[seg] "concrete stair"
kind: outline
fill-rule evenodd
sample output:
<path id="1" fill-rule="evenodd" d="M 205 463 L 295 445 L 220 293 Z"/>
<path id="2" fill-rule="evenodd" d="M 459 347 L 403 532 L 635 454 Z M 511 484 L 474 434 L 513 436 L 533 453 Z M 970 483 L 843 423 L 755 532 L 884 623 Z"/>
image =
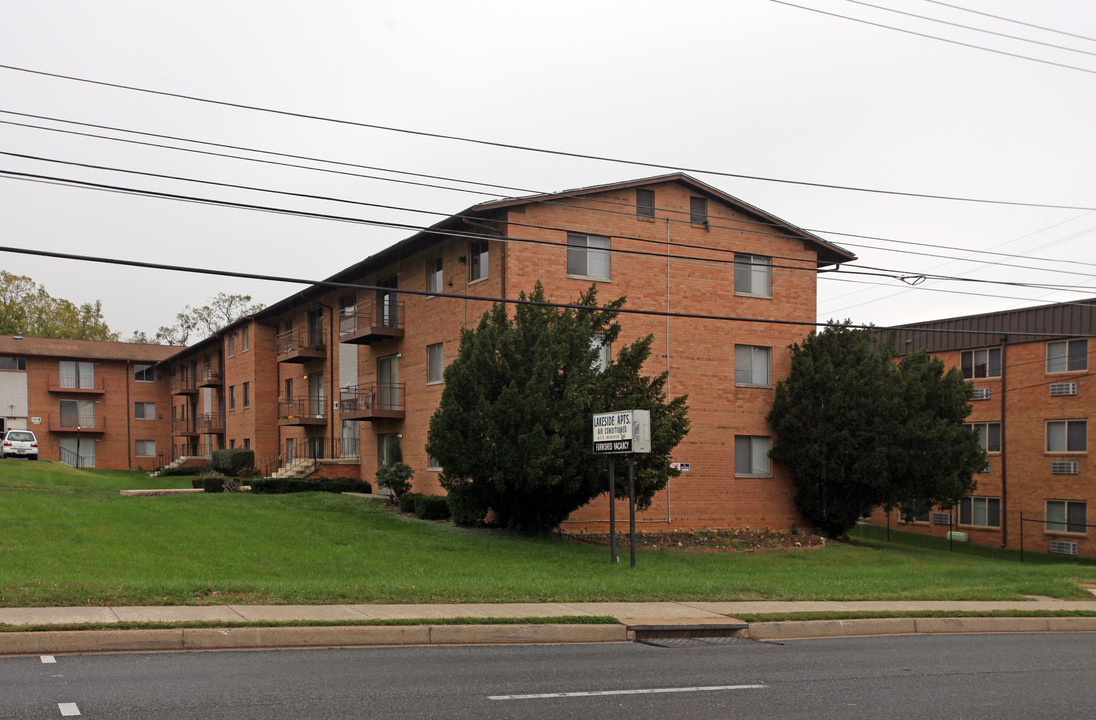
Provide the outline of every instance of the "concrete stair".
<path id="1" fill-rule="evenodd" d="M 318 461 L 310 459 L 298 459 L 288 463 L 272 474 L 272 478 L 291 478 L 298 479 L 305 478 L 316 470 L 319 465 Z"/>

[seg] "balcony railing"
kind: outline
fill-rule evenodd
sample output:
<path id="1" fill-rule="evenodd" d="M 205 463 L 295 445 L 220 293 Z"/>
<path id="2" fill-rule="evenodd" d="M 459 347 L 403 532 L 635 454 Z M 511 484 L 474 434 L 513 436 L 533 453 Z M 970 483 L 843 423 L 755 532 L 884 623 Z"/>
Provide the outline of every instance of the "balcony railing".
<path id="1" fill-rule="evenodd" d="M 187 374 L 180 374 L 178 373 L 170 378 L 170 393 L 174 395 L 183 394 L 197 394 L 197 386 L 195 382 L 195 378 Z"/>
<path id="2" fill-rule="evenodd" d="M 172 421 L 172 434 L 175 436 L 193 436 L 198 434 L 197 424 L 195 418 L 187 418 L 185 419 L 176 419 Z"/>
<path id="3" fill-rule="evenodd" d="M 405 419 L 404 398 L 405 383 L 365 383 L 355 386 L 348 386 L 340 389 L 340 414 L 342 419 L 346 420 Z"/>
<path id="4" fill-rule="evenodd" d="M 198 368 L 197 387 L 211 387 L 223 385 L 223 373 L 221 367 L 211 365 Z"/>
<path id="5" fill-rule="evenodd" d="M 100 378 L 88 378 L 64 374 L 57 376 L 50 376 L 47 382 L 48 392 L 67 393 L 101 394 L 105 392 L 104 380 Z"/>
<path id="6" fill-rule="evenodd" d="M 281 333 L 276 336 L 276 349 L 278 362 L 304 363 L 314 359 L 321 359 L 326 357 L 326 346 L 324 342 L 322 329 L 314 330 L 296 329 Z"/>
<path id="7" fill-rule="evenodd" d="M 285 426 L 294 425 L 298 426 L 303 425 L 313 426 L 318 425 L 326 425 L 327 421 L 325 413 L 325 401 L 322 397 L 300 396 L 288 398 L 283 397 L 278 399 L 279 416 L 278 420 L 279 424 Z"/>
<path id="8" fill-rule="evenodd" d="M 94 433 L 105 433 L 105 418 L 87 414 L 76 414 L 62 413 L 57 415 L 50 415 L 48 419 L 48 427 L 51 432 Z"/>
<path id="9" fill-rule="evenodd" d="M 198 426 L 200 433 L 225 433 L 225 419 L 218 414 L 206 413 L 199 416 Z"/>
<path id="10" fill-rule="evenodd" d="M 394 300 L 382 301 L 367 300 L 341 310 L 339 318 L 340 343 L 367 344 L 391 338 L 404 337 L 403 302 Z"/>

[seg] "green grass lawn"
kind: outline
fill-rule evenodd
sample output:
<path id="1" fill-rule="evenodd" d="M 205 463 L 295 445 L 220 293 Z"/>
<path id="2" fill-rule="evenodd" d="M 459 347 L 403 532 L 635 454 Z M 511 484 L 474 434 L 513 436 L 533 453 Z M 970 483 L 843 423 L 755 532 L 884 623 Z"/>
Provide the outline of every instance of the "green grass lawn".
<path id="1" fill-rule="evenodd" d="M 626 546 L 620 565 L 608 563 L 608 549 L 555 538 L 524 538 L 499 531 L 471 530 L 406 518 L 360 498 L 319 493 L 288 495 L 219 494 L 130 498 L 118 495 L 121 489 L 190 487 L 189 478 L 152 479 L 141 473 L 74 469 L 54 463 L 0 460 L 0 606 L 22 606 L 268 603 L 588 601 L 693 600 L 1016 599 L 1025 593 L 1073 599 L 1092 599 L 1079 583 L 1096 583 L 1096 567 L 1070 564 L 1021 564 L 1015 561 L 951 554 L 925 548 L 877 548 L 834 543 L 823 549 L 749 553 L 640 550 L 635 570 L 628 567 Z"/>

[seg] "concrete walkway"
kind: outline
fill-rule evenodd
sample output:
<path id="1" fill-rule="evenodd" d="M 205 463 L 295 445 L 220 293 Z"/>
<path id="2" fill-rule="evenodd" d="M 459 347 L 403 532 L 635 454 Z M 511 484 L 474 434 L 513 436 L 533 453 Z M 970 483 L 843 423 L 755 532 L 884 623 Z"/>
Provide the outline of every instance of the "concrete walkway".
<path id="1" fill-rule="evenodd" d="M 593 642 L 622 642 L 650 636 L 707 637 L 732 635 L 764 640 L 831 636 L 959 632 L 1096 631 L 1096 617 L 937 618 L 898 618 L 741 623 L 739 615 L 808 612 L 902 612 L 937 611 L 989 612 L 1001 609 L 1046 612 L 1076 610 L 1096 612 L 1096 601 L 1072 601 L 1038 598 L 1019 601 L 811 601 L 580 603 L 264 605 L 29 608 L 0 608 L 0 648 L 0 655 L 108 651 L 395 645 Z M 445 620 L 456 618 L 560 618 L 571 616 L 611 616 L 618 623 L 599 625 L 533 624 L 452 625 Z M 66 625 L 132 623 L 212 623 L 218 627 L 139 630 L 65 630 Z M 430 620 L 425 625 L 371 626 L 352 624 L 370 620 Z M 325 623 L 309 627 L 285 627 L 286 622 Z M 33 631 L 18 631 L 18 626 L 39 626 Z M 249 628 L 245 623 L 276 624 Z"/>

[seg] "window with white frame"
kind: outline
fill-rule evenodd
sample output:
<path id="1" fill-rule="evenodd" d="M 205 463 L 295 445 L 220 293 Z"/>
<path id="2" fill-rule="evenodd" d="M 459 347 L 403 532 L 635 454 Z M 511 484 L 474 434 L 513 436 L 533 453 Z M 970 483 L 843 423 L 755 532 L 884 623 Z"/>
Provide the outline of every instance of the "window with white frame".
<path id="1" fill-rule="evenodd" d="M 154 366 L 150 364 L 134 364 L 134 379 L 138 382 L 155 382 L 155 373 Z"/>
<path id="2" fill-rule="evenodd" d="M 0 370 L 25 371 L 26 369 L 26 359 L 23 357 L 15 357 L 5 356 L 0 358 Z"/>
<path id="3" fill-rule="evenodd" d="M 1047 374 L 1079 371 L 1087 370 L 1087 339 L 1075 339 L 1062 341 L 1048 342 L 1046 348 Z"/>
<path id="4" fill-rule="evenodd" d="M 608 280 L 610 276 L 610 259 L 609 255 L 610 241 L 609 237 L 567 233 L 567 272 L 569 276 Z"/>
<path id="5" fill-rule="evenodd" d="M 134 418 L 137 419 L 151 420 L 155 419 L 156 415 L 154 402 L 134 402 Z"/>
<path id="6" fill-rule="evenodd" d="M 735 476 L 771 477 L 771 463 L 768 455 L 771 445 L 771 438 L 767 436 L 735 436 Z"/>
<path id="7" fill-rule="evenodd" d="M 236 390 L 235 386 L 229 386 L 228 399 L 228 410 L 233 412 L 236 408 Z"/>
<path id="8" fill-rule="evenodd" d="M 235 340 L 236 334 L 233 332 L 228 335 L 227 342 L 227 353 L 228 357 L 234 357 L 235 353 Z"/>
<path id="9" fill-rule="evenodd" d="M 484 279 L 488 277 L 489 263 L 489 254 L 488 241 L 484 240 L 472 240 L 469 246 L 469 277 L 470 281 L 475 281 Z"/>
<path id="10" fill-rule="evenodd" d="M 735 386 L 760 387 L 771 387 L 771 348 L 767 347 L 755 346 L 735 345 Z"/>
<path id="11" fill-rule="evenodd" d="M 994 377 L 1001 377 L 1001 348 L 989 348 L 976 350 L 962 351 L 960 359 L 960 364 L 963 377 L 967 379 Z"/>
<path id="12" fill-rule="evenodd" d="M 1045 513 L 1046 517 L 1045 531 L 1052 532 L 1087 533 L 1087 503 L 1083 501 L 1047 500 Z"/>
<path id="13" fill-rule="evenodd" d="M 156 445 L 155 440 L 135 440 L 135 455 L 138 457 L 156 457 Z"/>
<path id="14" fill-rule="evenodd" d="M 427 368 L 428 372 L 427 379 L 427 384 L 434 384 L 443 382 L 444 365 L 443 350 L 443 343 L 436 343 L 427 346 Z"/>
<path id="15" fill-rule="evenodd" d="M 609 367 L 611 360 L 611 345 L 607 341 L 605 336 L 601 334 L 595 334 L 591 339 L 590 345 L 592 349 L 597 351 L 598 355 L 592 364 L 592 367 L 600 372 L 605 372 Z"/>
<path id="16" fill-rule="evenodd" d="M 427 260 L 426 277 L 427 275 L 427 291 L 431 293 L 435 293 L 439 294 L 443 292 L 444 285 L 443 284 L 444 279 L 443 272 L 443 257 L 437 257 Z"/>
<path id="17" fill-rule="evenodd" d="M 250 344 L 250 328 L 247 324 L 241 327 L 241 352 L 248 352 Z"/>
<path id="18" fill-rule="evenodd" d="M 702 197 L 694 197 L 690 197 L 690 223 L 696 225 L 708 225 L 708 220 L 707 199 Z"/>
<path id="19" fill-rule="evenodd" d="M 428 464 L 427 471 L 435 471 L 439 472 L 443 470 L 439 460 L 432 455 L 428 455 Z"/>
<path id="20" fill-rule="evenodd" d="M 735 293 L 741 295 L 749 295 L 765 297 L 771 297 L 771 277 L 772 271 L 771 258 L 764 256 L 736 253 L 734 257 L 735 273 Z"/>
<path id="21" fill-rule="evenodd" d="M 1001 452 L 1001 424 L 998 422 L 988 422 L 986 423 L 967 423 L 963 426 L 977 435 L 979 439 L 980 446 L 987 452 Z"/>
<path id="22" fill-rule="evenodd" d="M 966 496 L 960 502 L 960 516 L 959 521 L 960 525 L 965 525 L 981 527 L 1001 527 L 1000 498 L 994 497 L 978 497 Z"/>
<path id="23" fill-rule="evenodd" d="M 250 382 L 242 382 L 242 407 L 246 409 L 250 407 Z"/>
<path id="24" fill-rule="evenodd" d="M 1087 420 L 1056 420 L 1046 422 L 1046 452 L 1053 453 L 1076 452 L 1076 453 L 1087 452 Z"/>

